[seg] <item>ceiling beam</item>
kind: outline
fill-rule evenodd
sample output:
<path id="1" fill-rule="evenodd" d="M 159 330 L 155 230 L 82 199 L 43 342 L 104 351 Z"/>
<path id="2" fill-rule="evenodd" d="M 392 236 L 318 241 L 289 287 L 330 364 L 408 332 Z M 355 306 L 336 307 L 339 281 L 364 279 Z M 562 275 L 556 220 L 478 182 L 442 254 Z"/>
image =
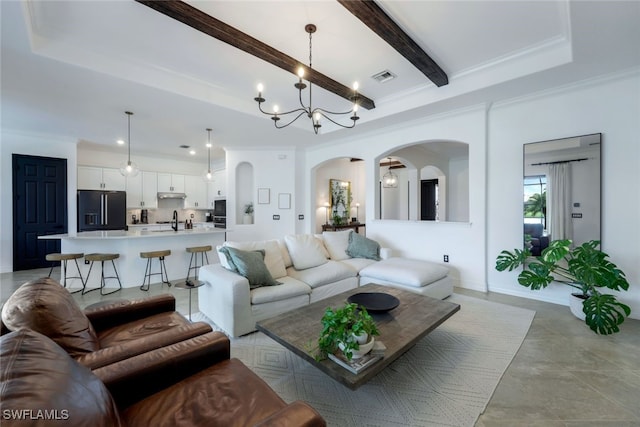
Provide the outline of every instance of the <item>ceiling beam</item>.
<path id="1" fill-rule="evenodd" d="M 283 53 L 260 41 L 182 1 L 174 0 L 157 1 L 153 0 L 136 0 L 136 1 L 180 22 L 239 49 L 274 65 L 297 76 L 297 70 L 301 65 L 305 70 L 305 79 L 312 83 L 352 102 L 353 89 L 338 82 L 309 67 L 303 63 Z M 372 109 L 376 107 L 374 101 L 359 93 L 359 105 L 366 109 Z"/>
<path id="2" fill-rule="evenodd" d="M 448 78 L 446 74 L 434 60 L 425 53 L 423 49 L 392 20 L 373 0 L 336 0 L 342 5 L 410 62 L 428 78 L 439 87 L 448 84 Z"/>

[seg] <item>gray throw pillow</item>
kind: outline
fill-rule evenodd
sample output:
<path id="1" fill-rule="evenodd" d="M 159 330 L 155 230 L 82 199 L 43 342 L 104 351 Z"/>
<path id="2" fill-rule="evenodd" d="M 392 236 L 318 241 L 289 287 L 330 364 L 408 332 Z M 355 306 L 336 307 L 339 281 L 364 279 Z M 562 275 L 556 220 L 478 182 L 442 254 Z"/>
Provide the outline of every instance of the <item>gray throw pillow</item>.
<path id="1" fill-rule="evenodd" d="M 251 289 L 263 286 L 272 286 L 282 284 L 274 280 L 264 262 L 265 250 L 245 251 L 229 247 L 225 247 L 225 253 L 230 257 L 231 263 L 235 268 L 237 272 L 248 280 Z"/>
<path id="2" fill-rule="evenodd" d="M 349 234 L 349 243 L 346 252 L 351 258 L 365 258 L 378 261 L 381 260 L 380 255 L 380 245 L 376 241 L 367 238 L 357 233 L 353 232 Z"/>

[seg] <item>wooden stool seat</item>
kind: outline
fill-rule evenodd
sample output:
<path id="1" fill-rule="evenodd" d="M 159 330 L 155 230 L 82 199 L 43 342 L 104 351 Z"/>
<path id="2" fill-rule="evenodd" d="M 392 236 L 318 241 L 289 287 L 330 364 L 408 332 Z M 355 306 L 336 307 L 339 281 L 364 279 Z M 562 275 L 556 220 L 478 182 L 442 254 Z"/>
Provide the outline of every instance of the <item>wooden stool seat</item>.
<path id="1" fill-rule="evenodd" d="M 187 252 L 192 253 L 196 253 L 207 252 L 212 250 L 212 246 L 211 245 L 207 245 L 205 246 L 191 247 L 187 247 L 186 250 Z"/>
<path id="2" fill-rule="evenodd" d="M 48 277 L 51 277 L 52 272 L 56 262 L 61 262 L 64 270 L 63 285 L 66 289 L 67 285 L 67 279 L 80 279 L 82 284 L 82 289 L 78 289 L 70 293 L 80 292 L 80 291 L 84 292 L 86 284 L 85 280 L 82 276 L 77 260 L 83 257 L 85 255 L 82 253 L 50 253 L 45 255 L 45 259 L 52 262 Z M 68 273 L 67 262 L 72 259 L 75 263 L 77 271 L 80 276 L 69 276 Z"/>
<path id="3" fill-rule="evenodd" d="M 122 289 L 122 285 L 118 274 L 114 260 L 119 258 L 120 255 L 116 253 L 93 253 L 85 255 L 85 260 L 91 262 L 85 283 L 88 283 L 90 275 L 94 262 L 100 262 L 101 266 L 100 287 L 87 290 L 83 290 L 83 294 L 95 290 L 100 289 L 101 295 L 109 295 Z M 119 286 L 119 288 L 109 292 L 104 292 L 106 285 L 106 279 L 117 279 Z M 104 261 L 111 261 L 115 276 L 105 276 L 104 271 Z"/>
<path id="4" fill-rule="evenodd" d="M 144 291 L 148 291 L 150 286 L 151 276 L 156 275 L 160 275 L 162 283 L 166 283 L 167 285 L 172 286 L 168 279 L 168 275 L 166 270 L 166 266 L 164 261 L 165 257 L 171 255 L 171 250 L 158 250 L 154 251 L 140 252 L 140 257 L 147 260 L 145 271 L 145 274 L 143 279 L 143 283 L 139 288 Z M 152 273 L 152 261 L 154 258 L 158 258 L 160 265 L 160 272 Z"/>
<path id="5" fill-rule="evenodd" d="M 158 251 L 140 252 L 140 257 L 143 258 L 158 258 L 171 255 L 171 250 L 160 250 Z"/>
<path id="6" fill-rule="evenodd" d="M 85 255 L 85 260 L 90 261 L 108 261 L 117 259 L 120 255 L 119 254 L 103 253 L 91 253 L 93 254 L 89 254 Z"/>
<path id="7" fill-rule="evenodd" d="M 75 260 L 83 257 L 85 255 L 82 253 L 51 253 L 46 255 L 46 260 L 49 261 L 55 262 L 56 261 L 60 261 Z"/>

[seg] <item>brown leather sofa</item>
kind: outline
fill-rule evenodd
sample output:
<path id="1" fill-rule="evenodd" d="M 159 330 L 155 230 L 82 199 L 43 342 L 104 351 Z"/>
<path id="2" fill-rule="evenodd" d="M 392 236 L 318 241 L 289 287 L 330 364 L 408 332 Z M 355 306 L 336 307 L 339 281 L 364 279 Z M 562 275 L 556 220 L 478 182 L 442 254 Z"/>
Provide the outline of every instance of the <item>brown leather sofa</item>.
<path id="1" fill-rule="evenodd" d="M 22 284 L 9 298 L 2 308 L 2 323 L 10 331 L 26 328 L 42 333 L 57 343 L 74 358 L 87 367 L 94 369 L 156 349 L 210 332 L 212 328 L 205 322 L 190 323 L 186 318 L 175 310 L 175 298 L 168 294 L 137 300 L 121 300 L 111 303 L 101 304 L 94 308 L 82 311 L 69 292 L 56 281 L 46 277 Z"/>
<path id="2" fill-rule="evenodd" d="M 0 398 L 2 402 L 2 426 L 89 426 L 93 427 L 134 426 L 304 426 L 313 427 L 326 425 L 321 416 L 304 402 L 296 402 L 288 405 L 273 392 L 268 385 L 237 359 L 229 359 L 229 341 L 222 333 L 213 332 L 198 336 L 90 371 L 75 360 L 52 340 L 32 330 L 24 329 L 1 336 L 0 341 Z"/>

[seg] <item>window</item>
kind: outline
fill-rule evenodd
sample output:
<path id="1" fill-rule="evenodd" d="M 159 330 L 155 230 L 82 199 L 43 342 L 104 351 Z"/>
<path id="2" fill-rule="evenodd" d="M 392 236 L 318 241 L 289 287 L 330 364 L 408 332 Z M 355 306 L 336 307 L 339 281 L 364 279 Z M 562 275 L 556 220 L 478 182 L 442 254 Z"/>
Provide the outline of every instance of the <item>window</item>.
<path id="1" fill-rule="evenodd" d="M 523 207 L 524 223 L 530 223 L 528 224 L 539 223 L 543 224 L 543 228 L 546 229 L 547 206 L 546 201 L 547 179 L 546 175 L 536 175 L 532 176 L 524 176 L 524 202 Z"/>

